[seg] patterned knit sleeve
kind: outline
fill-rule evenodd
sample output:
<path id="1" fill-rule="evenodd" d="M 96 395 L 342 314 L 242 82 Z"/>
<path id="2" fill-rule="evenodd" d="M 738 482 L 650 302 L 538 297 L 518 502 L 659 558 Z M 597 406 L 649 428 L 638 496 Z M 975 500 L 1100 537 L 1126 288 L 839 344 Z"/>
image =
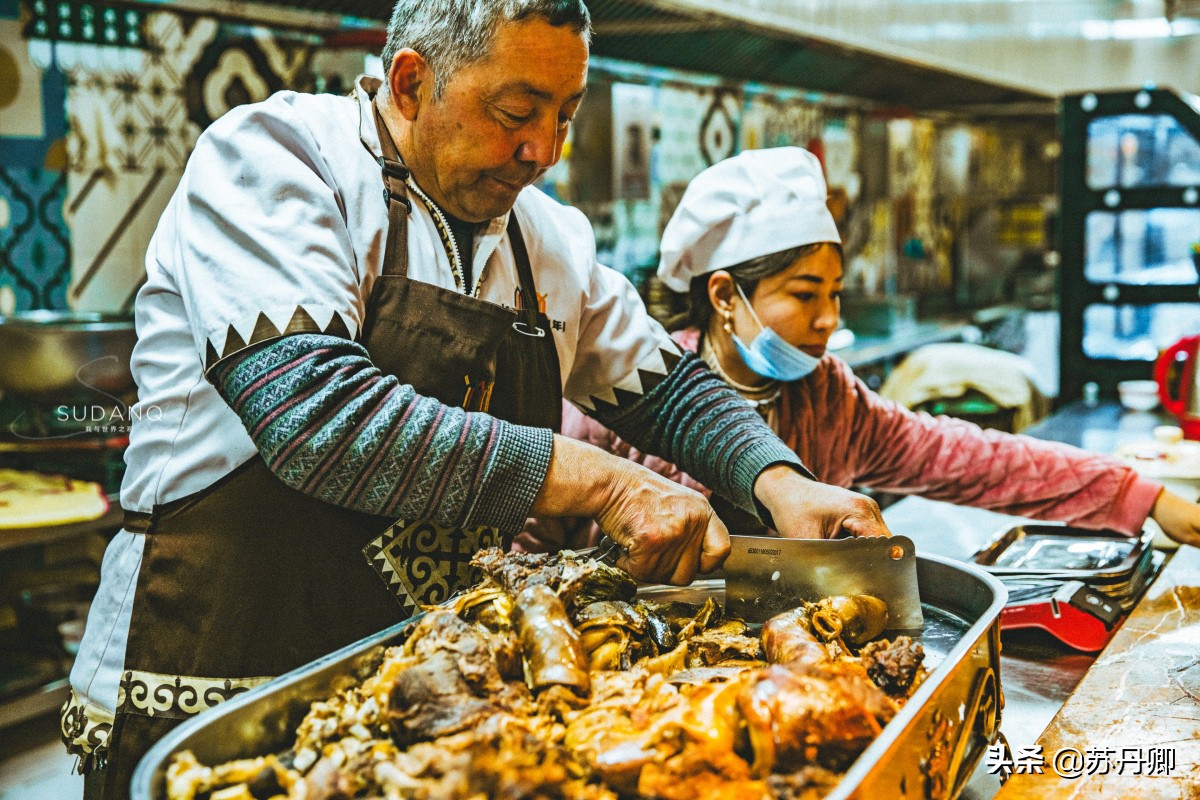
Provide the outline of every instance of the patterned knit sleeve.
<path id="1" fill-rule="evenodd" d="M 293 334 L 219 361 L 208 377 L 242 421 L 270 469 L 289 486 L 324 501 L 358 511 L 410 520 L 425 519 L 446 527 L 495 526 L 508 535 L 519 531 L 548 470 L 554 440 L 551 431 L 509 424 L 486 414 L 467 412 L 417 394 L 412 387 L 379 372 L 361 345 L 336 337 L 314 334 Z"/>
<path id="2" fill-rule="evenodd" d="M 763 470 L 777 464 L 793 465 L 807 476 L 811 475 L 794 452 L 781 442 L 752 407 L 710 371 L 694 353 L 686 352 L 661 380 L 643 394 L 623 405 L 597 403 L 591 415 L 639 450 L 658 456 L 674 464 L 743 510 L 762 515 L 753 495 L 753 484 Z"/>

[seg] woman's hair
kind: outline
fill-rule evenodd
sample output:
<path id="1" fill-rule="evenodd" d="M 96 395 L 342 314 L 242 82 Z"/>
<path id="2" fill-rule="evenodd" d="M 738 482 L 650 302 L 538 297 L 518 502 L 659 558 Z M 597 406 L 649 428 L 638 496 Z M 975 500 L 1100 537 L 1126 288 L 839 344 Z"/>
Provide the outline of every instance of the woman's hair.
<path id="1" fill-rule="evenodd" d="M 752 297 L 760 281 L 784 271 L 794 265 L 798 259 L 816 252 L 826 242 L 816 242 L 757 257 L 725 269 L 748 298 Z M 708 295 L 708 286 L 711 272 L 692 277 L 687 295 L 688 306 L 685 311 L 668 321 L 668 328 L 673 331 L 694 326 L 705 332 L 711 321 L 714 311 Z M 833 245 L 841 258 L 843 249 L 839 243 L 827 243 Z"/>

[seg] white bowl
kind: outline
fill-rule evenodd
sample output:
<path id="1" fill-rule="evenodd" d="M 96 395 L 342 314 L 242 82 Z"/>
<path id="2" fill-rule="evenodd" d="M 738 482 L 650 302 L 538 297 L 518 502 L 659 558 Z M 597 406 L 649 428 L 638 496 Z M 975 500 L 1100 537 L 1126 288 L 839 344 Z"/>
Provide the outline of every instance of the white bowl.
<path id="1" fill-rule="evenodd" d="M 1151 380 L 1128 380 L 1117 383 L 1118 394 L 1121 405 L 1128 409 L 1140 411 L 1149 411 L 1157 407 L 1159 403 L 1158 386 L 1156 382 Z"/>

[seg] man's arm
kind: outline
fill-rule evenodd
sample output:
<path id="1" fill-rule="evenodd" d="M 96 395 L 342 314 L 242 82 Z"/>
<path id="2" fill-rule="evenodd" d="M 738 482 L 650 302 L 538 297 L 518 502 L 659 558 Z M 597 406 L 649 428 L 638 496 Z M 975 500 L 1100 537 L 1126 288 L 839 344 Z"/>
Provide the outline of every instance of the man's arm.
<path id="1" fill-rule="evenodd" d="M 513 425 L 486 414 L 467 412 L 416 393 L 414 388 L 380 372 L 361 345 L 332 336 L 299 333 L 251 348 L 217 363 L 208 377 L 240 418 L 270 469 L 289 486 L 326 502 L 359 511 L 409 520 L 426 519 L 445 527 L 492 525 L 507 533 L 515 533 L 523 523 L 549 469 L 553 440 L 550 430 Z"/>
<path id="2" fill-rule="evenodd" d="M 490 416 L 447 406 L 378 371 L 360 345 L 335 337 L 299 333 L 248 349 L 218 363 L 208 376 L 242 421 L 270 469 L 289 486 L 326 502 L 363 512 L 408 519 L 428 519 L 444 527 L 490 525 L 514 535 L 528 515 L 593 517 L 630 551 L 623 565 L 638 579 L 685 584 L 700 570 L 714 570 L 728 553 L 728 535 L 703 496 L 625 460 L 543 429 L 514 425 Z"/>

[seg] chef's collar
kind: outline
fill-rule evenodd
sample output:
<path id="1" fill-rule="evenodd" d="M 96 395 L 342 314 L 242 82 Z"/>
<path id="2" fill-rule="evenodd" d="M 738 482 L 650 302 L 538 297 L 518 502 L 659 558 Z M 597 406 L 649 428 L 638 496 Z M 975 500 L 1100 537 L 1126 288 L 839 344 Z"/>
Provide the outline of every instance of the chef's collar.
<path id="1" fill-rule="evenodd" d="M 356 78 L 353 96 L 359 106 L 359 136 L 361 143 L 376 160 L 382 157 L 377 128 L 375 123 L 373 102 L 376 94 L 383 84 L 381 78 L 364 74 Z M 500 234 L 506 227 L 510 211 L 479 226 L 483 236 Z M 409 180 L 416 180 L 410 176 Z"/>

